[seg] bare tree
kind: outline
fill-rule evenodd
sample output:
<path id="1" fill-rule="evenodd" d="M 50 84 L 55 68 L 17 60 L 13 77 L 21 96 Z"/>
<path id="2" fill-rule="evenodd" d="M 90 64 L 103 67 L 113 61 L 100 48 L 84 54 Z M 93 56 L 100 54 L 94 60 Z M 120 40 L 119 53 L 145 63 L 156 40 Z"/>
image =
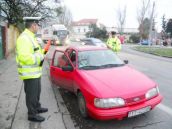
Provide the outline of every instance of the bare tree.
<path id="1" fill-rule="evenodd" d="M 0 9 L 6 16 L 7 21 L 8 19 L 9 24 L 14 24 L 16 21 L 20 19 L 21 12 L 22 12 L 19 6 L 21 2 L 18 0 L 19 1 L 5 0 L 1 0 L 0 3 Z"/>
<path id="2" fill-rule="evenodd" d="M 43 18 L 51 17 L 51 12 L 52 10 L 50 8 L 43 3 L 47 1 L 48 0 L 0 0 L 0 10 L 6 15 L 6 19 L 7 19 L 9 24 L 11 24 L 15 25 L 20 29 L 22 29 L 23 25 L 23 17 L 26 16 L 41 16 Z"/>
<path id="3" fill-rule="evenodd" d="M 122 9 L 119 7 L 117 11 L 118 27 L 118 31 L 121 33 L 123 33 L 123 31 L 126 19 L 126 11 L 127 7 L 126 6 Z"/>
<path id="4" fill-rule="evenodd" d="M 162 18 L 162 24 L 161 22 L 162 27 L 162 31 L 164 31 L 164 33 L 166 29 L 166 25 L 167 21 L 165 17 L 165 13 Z"/>
<path id="5" fill-rule="evenodd" d="M 150 22 L 151 22 L 149 18 L 145 18 L 143 22 L 143 28 L 144 26 L 142 36 L 143 39 L 148 39 L 149 37 L 148 38 L 149 34 L 150 26 Z"/>
<path id="6" fill-rule="evenodd" d="M 21 3 L 23 3 L 21 7 L 23 11 L 23 15 L 26 16 L 40 16 L 44 19 L 45 18 L 53 16 L 51 14 L 53 10 L 47 5 L 44 3 L 48 1 L 49 0 L 22 0 L 23 2 Z"/>
<path id="7" fill-rule="evenodd" d="M 57 12 L 58 19 L 59 23 L 63 24 L 67 27 L 69 28 L 73 19 L 71 11 L 65 6 L 63 7 L 61 7 L 63 8 L 59 10 L 59 9 L 56 10 Z"/>
<path id="8" fill-rule="evenodd" d="M 144 34 L 144 24 L 143 23 L 145 19 L 148 15 L 150 4 L 150 0 L 141 0 L 140 8 L 138 9 L 137 10 L 137 18 L 139 25 L 139 32 L 141 37 L 141 39 Z"/>

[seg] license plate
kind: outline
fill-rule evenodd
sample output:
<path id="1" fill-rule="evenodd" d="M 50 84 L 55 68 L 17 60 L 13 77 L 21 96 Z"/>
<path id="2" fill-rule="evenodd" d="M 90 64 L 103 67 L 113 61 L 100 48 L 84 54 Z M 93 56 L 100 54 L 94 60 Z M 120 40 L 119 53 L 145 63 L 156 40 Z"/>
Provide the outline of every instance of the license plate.
<path id="1" fill-rule="evenodd" d="M 149 106 L 138 110 L 132 111 L 128 113 L 128 117 L 131 117 L 139 115 L 147 112 L 151 110 L 151 106 Z"/>

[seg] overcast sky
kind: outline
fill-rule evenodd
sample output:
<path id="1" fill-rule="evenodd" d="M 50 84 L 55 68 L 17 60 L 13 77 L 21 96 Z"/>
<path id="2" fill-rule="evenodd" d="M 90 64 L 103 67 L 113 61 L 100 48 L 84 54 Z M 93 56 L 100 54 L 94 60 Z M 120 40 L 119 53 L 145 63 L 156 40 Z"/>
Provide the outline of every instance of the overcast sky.
<path id="1" fill-rule="evenodd" d="M 99 19 L 99 21 L 109 27 L 114 26 L 116 27 L 117 23 L 116 17 L 116 13 L 119 7 L 124 8 L 124 6 L 127 6 L 126 20 L 126 24 L 125 27 L 130 28 L 138 28 L 137 15 L 137 11 L 140 6 L 140 0 L 64 0 L 65 5 L 69 8 L 72 13 L 74 21 L 76 21 L 85 18 L 95 18 Z M 156 3 L 155 11 L 156 13 L 156 17 L 155 21 L 157 22 L 156 26 L 160 31 L 161 27 L 161 19 L 164 13 L 167 19 L 168 18 L 172 18 L 172 0 L 151 0 L 151 2 L 155 1 Z"/>

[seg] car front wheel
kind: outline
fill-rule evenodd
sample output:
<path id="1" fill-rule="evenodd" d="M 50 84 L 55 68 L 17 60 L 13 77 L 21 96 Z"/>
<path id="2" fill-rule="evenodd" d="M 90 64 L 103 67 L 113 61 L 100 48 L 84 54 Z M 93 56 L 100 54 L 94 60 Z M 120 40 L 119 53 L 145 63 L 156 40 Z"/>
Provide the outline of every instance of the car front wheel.
<path id="1" fill-rule="evenodd" d="M 84 97 L 80 91 L 77 96 L 78 100 L 78 105 L 80 113 L 82 117 L 87 118 L 88 116 L 87 108 L 86 107 L 86 103 Z"/>

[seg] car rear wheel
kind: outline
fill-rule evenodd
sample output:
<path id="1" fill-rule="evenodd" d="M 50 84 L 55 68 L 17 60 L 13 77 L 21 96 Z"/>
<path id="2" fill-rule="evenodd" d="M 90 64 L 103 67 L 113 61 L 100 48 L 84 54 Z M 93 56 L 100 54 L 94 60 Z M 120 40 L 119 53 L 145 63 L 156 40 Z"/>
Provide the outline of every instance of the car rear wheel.
<path id="1" fill-rule="evenodd" d="M 78 106 L 80 113 L 82 117 L 87 118 L 88 116 L 87 108 L 86 107 L 86 103 L 84 97 L 80 91 L 77 96 L 78 100 Z"/>

